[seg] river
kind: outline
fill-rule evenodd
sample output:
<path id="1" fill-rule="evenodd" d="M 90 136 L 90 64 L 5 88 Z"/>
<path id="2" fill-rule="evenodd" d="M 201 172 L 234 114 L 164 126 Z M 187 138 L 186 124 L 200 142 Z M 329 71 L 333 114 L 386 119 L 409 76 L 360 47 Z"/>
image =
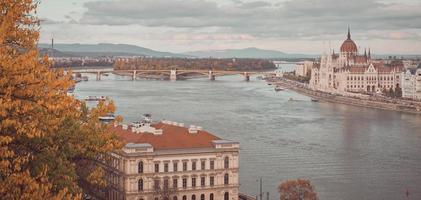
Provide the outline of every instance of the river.
<path id="1" fill-rule="evenodd" d="M 95 77 L 89 77 L 92 81 L 77 83 L 76 96 L 83 97 L 90 95 L 105 95 L 111 97 L 117 105 L 117 114 L 122 115 L 128 123 L 138 119 L 143 113 L 151 113 L 154 120 L 168 119 L 168 120 L 198 125 L 220 137 L 240 142 L 240 191 L 255 196 L 259 191 L 258 177 L 263 178 L 263 192 L 269 192 L 271 200 L 279 199 L 277 185 L 282 181 L 299 178 L 310 179 L 315 187 L 320 199 L 350 200 L 357 199 L 406 199 L 406 192 L 408 188 L 410 199 L 421 199 L 421 116 L 388 111 L 356 107 L 337 104 L 311 102 L 309 98 L 291 91 L 275 92 L 272 86 L 268 86 L 264 81 L 256 80 L 254 76 L 250 82 L 244 82 L 242 76 L 231 76 L 217 77 L 215 82 L 204 78 L 181 81 L 130 81 L 125 78 L 111 75 L 95 82 Z"/>

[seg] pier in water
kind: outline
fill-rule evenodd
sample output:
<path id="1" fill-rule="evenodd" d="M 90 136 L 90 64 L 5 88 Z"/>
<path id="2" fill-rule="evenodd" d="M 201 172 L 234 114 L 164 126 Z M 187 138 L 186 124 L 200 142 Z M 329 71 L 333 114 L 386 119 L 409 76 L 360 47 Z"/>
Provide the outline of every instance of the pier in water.
<path id="1" fill-rule="evenodd" d="M 143 113 L 151 113 L 154 120 L 163 119 L 197 125 L 223 138 L 240 142 L 240 191 L 255 196 L 259 193 L 259 178 L 263 177 L 263 192 L 269 192 L 271 200 L 279 199 L 277 188 L 279 182 L 289 179 L 304 178 L 312 181 L 321 199 L 406 199 L 406 190 L 409 190 L 409 199 L 421 199 L 421 116 L 388 111 L 364 108 L 336 104 L 311 102 L 309 98 L 288 90 L 275 92 L 273 86 L 269 86 L 263 81 L 256 80 L 254 76 L 250 82 L 245 82 L 241 76 L 229 76 L 219 77 L 214 81 L 210 81 L 205 78 L 182 81 L 129 81 L 125 78 L 111 75 L 100 80 L 77 83 L 75 94 L 81 98 L 91 95 L 112 97 L 117 106 L 117 114 L 123 115 L 126 122 L 136 121 Z M 94 75 L 90 80 L 96 80 Z"/>

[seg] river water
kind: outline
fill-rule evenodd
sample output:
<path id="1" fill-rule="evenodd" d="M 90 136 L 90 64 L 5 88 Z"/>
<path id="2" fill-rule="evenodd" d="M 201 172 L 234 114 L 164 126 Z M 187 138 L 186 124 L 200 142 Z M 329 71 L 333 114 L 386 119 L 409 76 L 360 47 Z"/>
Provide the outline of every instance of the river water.
<path id="1" fill-rule="evenodd" d="M 76 88 L 76 96 L 83 97 L 90 95 L 105 95 L 111 97 L 117 105 L 117 114 L 122 115 L 128 123 L 138 119 L 143 113 L 151 113 L 155 120 L 163 119 L 197 125 L 220 137 L 240 142 L 241 148 L 240 157 L 240 191 L 255 196 L 259 191 L 258 178 L 263 177 L 263 192 L 269 192 L 271 200 L 279 199 L 277 185 L 282 181 L 299 178 L 310 179 L 315 187 L 320 199 L 350 200 L 357 199 L 406 199 L 406 190 L 409 190 L 409 199 L 421 199 L 421 116 L 394 112 L 327 103 L 313 103 L 308 97 L 289 91 L 275 92 L 272 86 L 268 86 L 264 81 L 256 80 L 254 76 L 250 82 L 244 82 L 242 76 L 231 76 L 217 77 L 216 81 L 210 81 L 205 78 L 182 81 L 131 81 L 125 78 L 111 75 L 95 82 L 95 77 L 90 77 L 91 81 L 79 83 Z"/>

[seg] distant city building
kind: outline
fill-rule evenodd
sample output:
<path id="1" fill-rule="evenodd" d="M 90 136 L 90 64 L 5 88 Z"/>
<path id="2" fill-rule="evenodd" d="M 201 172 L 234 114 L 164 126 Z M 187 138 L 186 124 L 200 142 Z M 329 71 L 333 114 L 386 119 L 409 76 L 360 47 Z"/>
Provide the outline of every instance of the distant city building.
<path id="1" fill-rule="evenodd" d="M 314 65 L 314 62 L 312 61 L 303 61 L 305 62 L 301 62 L 296 65 L 295 74 L 297 76 L 301 76 L 303 77 L 310 76 L 311 71 Z"/>
<path id="2" fill-rule="evenodd" d="M 326 54 L 322 55 L 319 66 L 314 66 L 311 73 L 310 87 L 313 89 L 333 93 L 337 93 L 345 95 L 352 93 L 378 93 L 385 90 L 396 89 L 397 87 L 401 87 L 402 72 L 404 71 L 404 67 L 402 61 L 376 60 L 372 59 L 371 52 L 370 50 L 364 52 L 364 54 L 360 55 L 356 44 L 351 38 L 351 36 L 349 28 L 347 38 L 343 43 L 338 54 L 333 51 L 331 54 Z"/>
<path id="3" fill-rule="evenodd" d="M 130 125 L 120 125 L 115 127 L 116 134 L 126 143 L 122 149 L 111 154 L 107 163 L 108 167 L 107 178 L 110 184 L 105 194 L 109 200 L 159 200 L 164 199 L 175 200 L 238 200 L 239 192 L 239 179 L 238 175 L 239 165 L 239 143 L 222 139 L 203 130 L 198 126 L 186 127 L 181 123 L 167 121 L 151 124 L 149 119 Z"/>
<path id="4" fill-rule="evenodd" d="M 421 100 L 421 66 L 417 69 L 409 69 L 404 72 L 402 76 L 403 76 L 402 81 L 402 97 L 412 99 Z"/>

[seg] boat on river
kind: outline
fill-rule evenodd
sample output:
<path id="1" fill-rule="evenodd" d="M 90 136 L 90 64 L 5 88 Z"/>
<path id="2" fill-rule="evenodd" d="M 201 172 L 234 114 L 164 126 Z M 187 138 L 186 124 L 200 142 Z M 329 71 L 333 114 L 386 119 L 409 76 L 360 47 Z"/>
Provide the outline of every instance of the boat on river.
<path id="1" fill-rule="evenodd" d="M 98 117 L 99 120 L 104 123 L 108 123 L 115 120 L 115 117 L 114 113 L 108 113 L 104 116 L 102 116 Z"/>
<path id="2" fill-rule="evenodd" d="M 277 91 L 284 91 L 285 89 L 285 88 L 278 85 L 274 88 L 276 92 Z"/>
<path id="3" fill-rule="evenodd" d="M 87 101 L 103 101 L 107 99 L 107 97 L 105 96 L 88 96 L 84 99 Z"/>
<path id="4" fill-rule="evenodd" d="M 313 98 L 311 98 L 311 101 L 314 102 L 319 102 L 319 99 Z"/>

